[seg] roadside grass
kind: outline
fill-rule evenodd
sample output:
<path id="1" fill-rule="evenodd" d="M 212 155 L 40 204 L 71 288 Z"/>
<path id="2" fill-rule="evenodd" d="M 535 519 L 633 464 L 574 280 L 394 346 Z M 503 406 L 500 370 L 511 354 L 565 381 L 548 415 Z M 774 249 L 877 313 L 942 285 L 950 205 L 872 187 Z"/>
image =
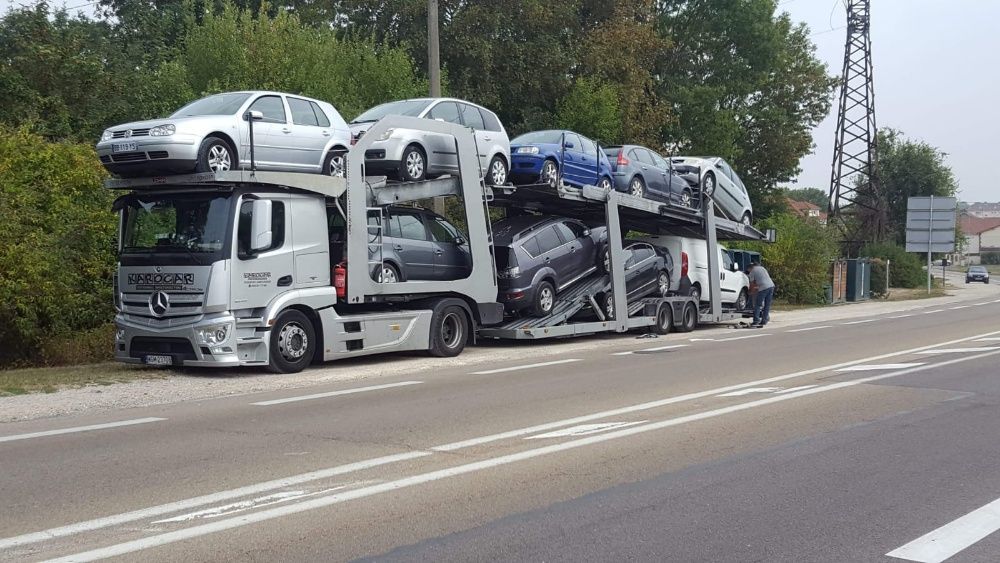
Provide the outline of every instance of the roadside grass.
<path id="1" fill-rule="evenodd" d="M 140 379 L 162 379 L 169 376 L 172 372 L 109 362 L 105 363 L 71 366 L 0 370 L 0 397 L 36 393 L 51 393 L 63 388 L 76 388 L 88 386 L 103 386 Z"/>
<path id="2" fill-rule="evenodd" d="M 888 297 L 881 300 L 893 302 L 898 301 L 918 300 L 939 297 L 947 296 L 946 290 L 939 285 L 935 285 L 928 294 L 927 287 L 915 288 L 891 288 Z"/>

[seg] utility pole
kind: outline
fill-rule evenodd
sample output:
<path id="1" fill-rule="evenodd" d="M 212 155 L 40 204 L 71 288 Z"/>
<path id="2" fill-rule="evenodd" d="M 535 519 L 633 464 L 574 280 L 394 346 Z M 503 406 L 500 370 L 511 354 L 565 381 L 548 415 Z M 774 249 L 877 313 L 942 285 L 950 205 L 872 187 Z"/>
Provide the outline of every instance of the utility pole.
<path id="1" fill-rule="evenodd" d="M 845 239 L 845 250 L 849 256 L 857 252 L 865 242 L 883 240 L 887 230 L 886 198 L 877 174 L 877 130 L 875 116 L 870 30 L 870 0 L 846 0 L 847 16 L 847 33 L 844 58 L 829 199 L 830 218 L 839 226 Z"/>
<path id="2" fill-rule="evenodd" d="M 428 0 L 428 7 L 427 26 L 428 36 L 427 40 L 428 46 L 428 70 L 430 97 L 441 97 L 440 64 L 439 11 L 438 0 Z M 434 211 L 440 215 L 444 215 L 446 205 L 444 197 L 436 197 L 433 201 Z"/>

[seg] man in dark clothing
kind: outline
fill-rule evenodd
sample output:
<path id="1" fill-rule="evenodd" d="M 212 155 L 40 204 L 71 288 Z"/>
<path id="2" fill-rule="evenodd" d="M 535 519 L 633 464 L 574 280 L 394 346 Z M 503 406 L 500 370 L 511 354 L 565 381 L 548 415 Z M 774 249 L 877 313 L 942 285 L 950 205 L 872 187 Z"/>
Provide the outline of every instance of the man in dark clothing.
<path id="1" fill-rule="evenodd" d="M 769 314 L 774 295 L 775 285 L 766 269 L 758 263 L 754 261 L 751 265 L 748 275 L 752 292 L 756 289 L 753 310 L 754 313 L 753 322 L 751 326 L 761 328 L 769 322 Z"/>

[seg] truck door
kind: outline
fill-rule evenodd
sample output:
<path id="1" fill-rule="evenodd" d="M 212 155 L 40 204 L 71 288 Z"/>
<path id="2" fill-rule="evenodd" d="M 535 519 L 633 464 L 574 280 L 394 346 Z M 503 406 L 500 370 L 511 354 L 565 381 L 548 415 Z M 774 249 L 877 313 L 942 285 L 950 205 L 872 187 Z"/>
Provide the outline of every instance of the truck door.
<path id="1" fill-rule="evenodd" d="M 294 266 L 289 201 L 279 196 L 268 195 L 257 196 L 256 199 L 267 199 L 272 201 L 271 231 L 272 235 L 271 245 L 266 249 L 253 253 L 249 253 L 252 216 L 252 203 L 256 196 L 244 196 L 241 201 L 237 218 L 236 239 L 235 244 L 236 252 L 233 260 L 232 291 L 233 310 L 266 306 L 278 294 L 292 287 Z"/>

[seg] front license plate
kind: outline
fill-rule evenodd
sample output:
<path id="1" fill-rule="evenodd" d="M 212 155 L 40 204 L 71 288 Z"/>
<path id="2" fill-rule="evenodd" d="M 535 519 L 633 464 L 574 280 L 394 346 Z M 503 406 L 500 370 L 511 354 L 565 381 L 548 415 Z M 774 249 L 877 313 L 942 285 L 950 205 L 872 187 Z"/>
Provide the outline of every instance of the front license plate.
<path id="1" fill-rule="evenodd" d="M 129 142 L 125 143 L 117 143 L 112 145 L 112 152 L 115 153 L 129 152 L 133 152 L 137 151 L 137 143 L 133 142 Z"/>
<path id="2" fill-rule="evenodd" d="M 147 365 L 160 366 L 168 366 L 172 365 L 172 357 L 167 355 L 146 355 L 143 362 Z"/>

